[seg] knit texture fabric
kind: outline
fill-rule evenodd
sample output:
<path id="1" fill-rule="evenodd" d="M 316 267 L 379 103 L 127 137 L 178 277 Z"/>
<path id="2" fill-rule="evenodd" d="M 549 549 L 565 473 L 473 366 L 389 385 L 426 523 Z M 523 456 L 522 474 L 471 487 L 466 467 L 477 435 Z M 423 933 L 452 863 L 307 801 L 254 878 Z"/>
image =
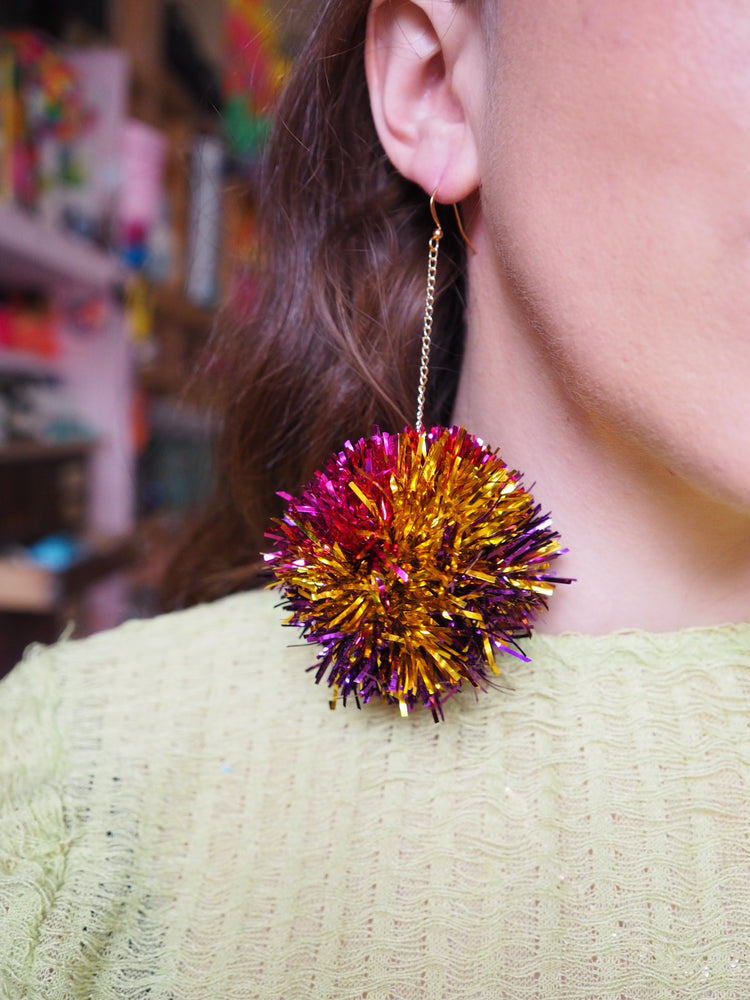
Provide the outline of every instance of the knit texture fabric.
<path id="1" fill-rule="evenodd" d="M 501 661 L 508 690 L 450 698 L 439 726 L 423 711 L 404 719 L 385 705 L 328 709 L 329 692 L 306 672 L 316 653 L 280 624 L 277 595 L 260 591 L 32 653 L 0 686 L 0 995 L 11 1000 L 285 998 L 537 998 L 745 998 L 750 992 L 750 627 L 700 629 L 675 634 L 536 637 L 526 646 L 534 662 Z"/>

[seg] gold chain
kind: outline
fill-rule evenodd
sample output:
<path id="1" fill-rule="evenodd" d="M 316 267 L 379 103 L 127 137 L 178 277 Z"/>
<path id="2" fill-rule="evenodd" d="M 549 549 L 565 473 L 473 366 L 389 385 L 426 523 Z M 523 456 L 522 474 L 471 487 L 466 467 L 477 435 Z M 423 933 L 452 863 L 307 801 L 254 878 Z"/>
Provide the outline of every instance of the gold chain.
<path id="1" fill-rule="evenodd" d="M 426 389 L 429 371 L 429 364 L 433 318 L 434 298 L 439 247 L 439 243 L 443 236 L 443 229 L 438 225 L 434 231 L 429 244 L 426 297 L 423 328 L 419 381 L 417 399 L 417 409 L 415 427 L 417 433 L 422 433 Z"/>

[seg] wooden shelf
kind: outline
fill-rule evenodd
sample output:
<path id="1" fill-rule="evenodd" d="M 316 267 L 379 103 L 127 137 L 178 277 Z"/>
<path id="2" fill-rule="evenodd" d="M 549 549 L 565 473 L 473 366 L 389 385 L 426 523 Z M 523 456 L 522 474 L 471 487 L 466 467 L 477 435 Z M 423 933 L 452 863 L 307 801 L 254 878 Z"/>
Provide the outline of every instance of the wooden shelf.
<path id="1" fill-rule="evenodd" d="M 49 460 L 61 460 L 82 456 L 93 450 L 98 443 L 94 440 L 86 440 L 54 443 L 38 441 L 16 441 L 4 443 L 0 443 L 0 465 L 42 461 Z"/>
<path id="2" fill-rule="evenodd" d="M 54 572 L 22 557 L 0 557 L 0 613 L 27 613 L 49 615 L 59 612 L 66 602 L 76 598 L 93 583 L 133 564 L 136 552 L 135 540 L 131 537 L 99 541 L 91 542 L 90 550 L 63 572 Z"/>
<path id="3" fill-rule="evenodd" d="M 0 202 L 0 284 L 43 290 L 63 288 L 76 292 L 109 291 L 121 285 L 124 277 L 124 269 L 116 257 L 93 246 L 74 235 L 51 228 L 31 214 L 8 202 Z"/>
<path id="4" fill-rule="evenodd" d="M 53 357 L 44 357 L 28 352 L 2 346 L 0 350 L 0 374 L 9 372 L 38 377 L 47 377 L 55 375 L 57 358 Z"/>
<path id="5" fill-rule="evenodd" d="M 142 367 L 138 372 L 138 381 L 145 392 L 157 395 L 179 396 L 184 391 L 186 378 L 179 372 L 162 365 L 151 365 Z"/>
<path id="6" fill-rule="evenodd" d="M 153 292 L 153 301 L 157 322 L 167 322 L 177 326 L 186 331 L 206 338 L 211 331 L 216 315 L 216 310 L 195 305 L 178 293 L 165 288 L 156 287 Z"/>

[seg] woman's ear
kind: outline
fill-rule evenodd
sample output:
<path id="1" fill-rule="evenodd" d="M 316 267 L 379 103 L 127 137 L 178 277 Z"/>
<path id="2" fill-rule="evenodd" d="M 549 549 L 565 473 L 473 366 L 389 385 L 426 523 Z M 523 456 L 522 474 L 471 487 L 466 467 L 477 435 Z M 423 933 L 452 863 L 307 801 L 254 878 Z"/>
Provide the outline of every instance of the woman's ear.
<path id="1" fill-rule="evenodd" d="M 476 64 L 478 46 L 476 17 L 451 0 L 373 0 L 368 17 L 365 57 L 372 112 L 380 140 L 391 162 L 405 177 L 421 186 L 428 195 L 436 191 L 439 202 L 459 202 L 479 187 L 477 147 L 469 108 L 481 89 L 482 67 Z"/>

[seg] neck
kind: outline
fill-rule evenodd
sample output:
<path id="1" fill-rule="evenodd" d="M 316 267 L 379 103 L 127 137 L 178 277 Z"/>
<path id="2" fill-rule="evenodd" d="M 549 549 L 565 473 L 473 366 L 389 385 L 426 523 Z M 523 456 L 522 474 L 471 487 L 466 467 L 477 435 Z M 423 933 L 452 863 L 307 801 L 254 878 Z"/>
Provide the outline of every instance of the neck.
<path id="1" fill-rule="evenodd" d="M 500 294 L 488 295 L 485 289 L 470 298 L 467 344 L 453 419 L 497 449 L 506 464 L 523 472 L 526 485 L 552 519 L 568 552 L 554 563 L 554 572 L 577 580 L 568 587 L 559 587 L 550 602 L 550 612 L 539 622 L 539 630 L 603 633 L 619 629 L 637 628 L 655 631 L 750 620 L 750 514 L 707 496 L 671 472 L 647 447 L 637 446 L 623 428 L 605 425 L 581 399 L 557 360 L 544 350 L 511 290 L 501 287 Z"/>

